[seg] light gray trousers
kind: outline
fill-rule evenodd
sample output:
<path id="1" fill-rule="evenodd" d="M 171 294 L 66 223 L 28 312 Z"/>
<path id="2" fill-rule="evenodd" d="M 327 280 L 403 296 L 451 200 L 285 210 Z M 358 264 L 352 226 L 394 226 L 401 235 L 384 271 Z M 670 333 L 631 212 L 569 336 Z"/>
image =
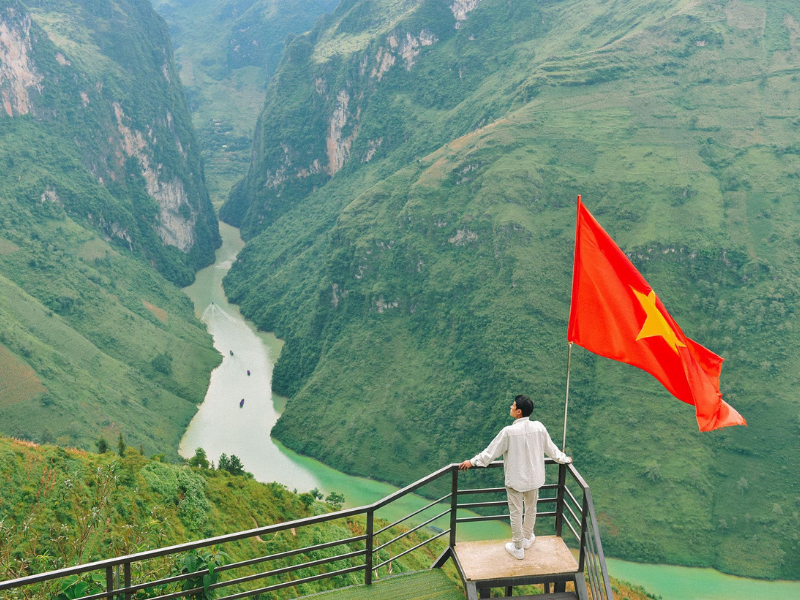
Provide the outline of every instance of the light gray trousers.
<path id="1" fill-rule="evenodd" d="M 539 490 L 539 488 L 525 492 L 520 492 L 512 488 L 506 487 L 512 533 L 512 540 L 516 548 L 522 548 L 523 538 L 528 539 L 532 538 L 536 517 L 536 512 Z M 524 504 L 524 522 L 523 519 L 523 502 Z"/>

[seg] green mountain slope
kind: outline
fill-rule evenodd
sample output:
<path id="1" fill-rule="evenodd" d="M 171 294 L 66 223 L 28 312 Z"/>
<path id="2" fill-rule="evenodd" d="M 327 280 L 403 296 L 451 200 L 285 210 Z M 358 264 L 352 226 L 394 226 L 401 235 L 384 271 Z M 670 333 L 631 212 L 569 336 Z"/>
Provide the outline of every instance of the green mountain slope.
<path id="1" fill-rule="evenodd" d="M 173 285 L 192 282 L 195 270 L 211 262 L 220 240 L 217 221 L 206 191 L 201 160 L 163 23 L 146 0 L 123 0 L 99 3 L 87 1 L 5 2 L 0 10 L 0 303 L 0 432 L 31 439 L 92 448 L 100 435 L 111 439 L 123 434 L 131 444 L 175 457 L 179 438 L 203 397 L 209 374 L 220 359 L 186 297 Z"/>
<path id="2" fill-rule="evenodd" d="M 94 454 L 0 438 L 0 580 L 4 581 L 31 574 L 250 529 L 329 512 L 331 507 L 315 501 L 310 494 L 295 494 L 278 483 L 262 484 L 249 477 L 212 469 L 170 465 L 142 457 L 136 450 L 128 449 L 124 458 L 112 453 Z M 364 517 L 353 517 L 215 546 L 213 550 L 226 552 L 234 562 L 363 534 L 366 526 Z M 274 592 L 272 598 L 289 598 L 363 582 L 363 573 L 357 572 Z M 394 573 L 428 568 L 443 547 L 436 541 L 393 562 Z M 133 582 L 168 576 L 175 560 L 172 556 L 133 565 Z M 296 556 L 225 573 L 223 580 L 299 563 Z M 426 536 L 420 530 L 392 545 L 392 556 L 423 541 Z M 348 551 L 340 547 L 314 551 L 306 561 L 363 549 L 363 542 L 352 544 Z M 299 578 L 295 575 L 275 577 L 245 584 L 247 589 Z M 335 562 L 336 569 L 363 564 L 362 556 Z M 395 526 L 383 534 L 387 541 L 404 530 Z M 19 597 L 56 597 L 39 587 L 38 592 Z M 144 598 L 179 590 L 171 586 L 154 594 L 136 596 Z M 318 574 L 318 570 L 299 571 L 300 577 Z M 389 558 L 388 550 L 381 550 L 381 561 Z M 388 574 L 385 566 L 377 573 L 382 577 Z"/>
<path id="3" fill-rule="evenodd" d="M 249 164 L 253 129 L 263 105 L 266 86 L 277 68 L 286 36 L 309 30 L 319 14 L 333 10 L 339 0 L 307 0 L 301 3 L 284 0 L 153 0 L 153 6 L 168 23 L 181 79 L 185 87 L 196 130 L 201 143 L 210 195 L 215 205 L 224 203 L 234 183 L 246 173 Z"/>
<path id="4" fill-rule="evenodd" d="M 721 386 L 726 399 L 748 419 L 749 427 L 698 434 L 692 408 L 672 399 L 649 375 L 577 349 L 573 358 L 569 448 L 593 489 L 608 554 L 635 560 L 705 565 L 748 576 L 796 578 L 800 570 L 798 499 L 800 404 L 797 399 L 798 206 L 800 11 L 795 2 L 747 0 L 553 1 L 353 1 L 289 44 L 270 88 L 254 145 L 253 165 L 220 213 L 250 239 L 226 281 L 226 289 L 250 319 L 288 341 L 275 371 L 275 391 L 292 396 L 273 434 L 290 447 L 351 472 L 404 483 L 439 465 L 472 456 L 505 424 L 512 395 L 527 392 L 537 401 L 536 415 L 558 439 L 562 419 L 575 202 L 577 193 L 634 261 L 689 336 L 726 357 Z"/>

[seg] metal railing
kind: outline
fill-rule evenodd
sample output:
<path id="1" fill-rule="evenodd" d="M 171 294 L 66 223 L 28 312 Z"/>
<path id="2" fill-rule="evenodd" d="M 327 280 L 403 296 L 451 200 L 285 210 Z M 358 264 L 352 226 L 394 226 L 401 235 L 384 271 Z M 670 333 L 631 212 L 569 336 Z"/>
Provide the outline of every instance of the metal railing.
<path id="1" fill-rule="evenodd" d="M 357 583 L 371 584 L 380 569 L 444 536 L 449 536 L 449 545 L 433 566 L 440 566 L 455 545 L 458 524 L 509 518 L 507 514 L 459 517 L 458 510 L 507 506 L 506 500 L 458 503 L 459 497 L 481 494 L 505 493 L 504 487 L 459 490 L 458 464 L 450 464 L 372 504 L 214 537 L 0 582 L 0 597 L 13 590 L 19 598 L 41 597 L 49 585 L 94 573 L 95 585 L 104 588 L 78 597 L 84 600 L 133 600 L 134 596 L 163 600 L 198 595 L 206 591 L 226 590 L 223 600 L 258 596 L 327 579 L 349 576 L 341 585 Z M 572 465 L 560 465 L 557 483 L 544 485 L 541 489 L 554 491 L 556 496 L 539 498 L 539 504 L 549 509 L 538 513 L 537 518 L 554 518 L 555 533 L 561 537 L 564 524 L 575 538 L 580 549 L 579 570 L 587 574 L 593 600 L 613 600 L 588 486 Z M 221 546 L 247 540 L 265 541 L 261 537 L 291 530 L 296 535 L 316 525 L 343 520 L 354 535 L 202 569 L 193 572 L 155 576 L 151 562 L 161 558 L 161 571 L 166 570 L 168 560 L 200 549 L 217 549 Z M 376 522 L 376 512 L 405 496 L 450 475 L 450 492 L 390 523 Z M 393 555 L 389 549 L 400 541 L 448 516 L 450 526 Z M 566 484 L 567 472 L 581 489 L 582 500 L 580 504 Z M 201 579 L 213 572 L 217 578 L 210 584 L 204 586 Z M 415 517 L 422 519 L 407 528 L 398 527 Z M 329 571 L 335 562 L 347 563 Z M 501 462 L 495 462 L 489 468 L 503 467 Z M 329 555 L 333 548 L 341 553 Z M 292 564 L 300 556 L 303 561 Z"/>

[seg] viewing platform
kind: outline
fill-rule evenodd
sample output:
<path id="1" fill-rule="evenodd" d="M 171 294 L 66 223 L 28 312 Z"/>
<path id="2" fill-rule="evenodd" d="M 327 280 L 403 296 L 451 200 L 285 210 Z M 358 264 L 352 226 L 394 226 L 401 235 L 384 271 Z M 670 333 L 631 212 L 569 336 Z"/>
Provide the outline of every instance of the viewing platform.
<path id="1" fill-rule="evenodd" d="M 580 576 L 578 565 L 569 549 L 560 536 L 537 536 L 534 545 L 525 551 L 524 559 L 518 560 L 508 554 L 504 547 L 505 540 L 492 540 L 473 542 L 459 542 L 453 549 L 453 559 L 465 584 L 468 596 L 477 598 L 488 597 L 489 589 L 500 587 L 505 588 L 506 596 L 511 596 L 513 586 L 537 584 L 545 584 L 546 588 L 551 584 L 560 586 L 568 582 L 576 583 L 576 576 Z M 564 592 L 559 597 L 568 598 L 579 598 L 577 594 Z M 547 598 L 539 594 L 538 598 Z"/>
<path id="2" fill-rule="evenodd" d="M 307 589 L 310 583 L 330 579 L 343 588 L 313 595 L 325 600 L 351 599 L 450 600 L 463 594 L 441 569 L 451 560 L 462 582 L 468 600 L 491 597 L 492 590 L 500 588 L 506 598 L 513 596 L 515 586 L 543 585 L 544 595 L 512 597 L 546 600 L 613 600 L 590 489 L 572 464 L 559 465 L 547 459 L 548 482 L 541 487 L 537 504 L 536 539 L 521 561 L 508 554 L 503 546 L 509 539 L 474 541 L 459 539 L 457 532 L 471 522 L 508 520 L 505 487 L 467 487 L 463 483 L 485 481 L 503 462 L 462 474 L 454 462 L 372 504 L 109 559 L 1 582 L 0 597 L 11 591 L 21 597 L 43 597 L 51 590 L 87 581 L 80 593 L 67 596 L 76 600 L 130 600 L 143 589 L 152 600 L 168 600 L 192 597 L 205 589 L 215 592 L 217 600 L 275 596 L 271 593 L 288 588 Z M 262 541 L 286 530 L 295 537 L 307 527 L 345 519 L 350 537 L 329 540 L 313 538 L 315 544 L 268 554 Z M 190 573 L 160 572 L 152 566 L 155 559 L 166 565 L 191 551 L 223 550 L 232 560 L 213 569 L 214 580 L 203 585 L 204 577 L 213 575 L 204 567 Z M 438 556 L 427 571 L 392 576 L 392 564 L 432 543 Z M 437 499 L 389 524 L 380 511 L 407 495 L 424 489 L 424 494 Z M 398 547 L 397 543 L 415 532 L 423 535 Z M 245 547 L 240 542 L 254 539 L 262 543 Z M 449 492 L 436 498 L 449 487 Z"/>

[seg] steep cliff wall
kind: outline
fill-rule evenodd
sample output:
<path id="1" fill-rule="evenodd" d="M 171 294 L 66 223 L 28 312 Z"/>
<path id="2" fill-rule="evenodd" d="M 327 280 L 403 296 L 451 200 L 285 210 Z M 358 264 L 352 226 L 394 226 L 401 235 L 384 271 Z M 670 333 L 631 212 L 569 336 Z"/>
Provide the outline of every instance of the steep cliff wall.
<path id="1" fill-rule="evenodd" d="M 0 20 L 0 97 L 6 133 L 17 127 L 29 127 L 64 142 L 47 146 L 55 164 L 61 151 L 63 162 L 77 158 L 86 174 L 94 180 L 76 194 L 63 193 L 67 213 L 102 228 L 106 236 L 152 262 L 168 277 L 182 284 L 191 281 L 193 270 L 210 262 L 220 239 L 204 181 L 203 169 L 183 93 L 174 68 L 169 40 L 164 24 L 145 0 L 125 0 L 98 4 L 90 2 L 49 2 L 45 0 L 26 4 L 13 2 L 2 9 Z M 28 140 L 5 136 L 3 142 L 21 165 Z M 88 197 L 111 195 L 119 212 L 113 214 L 109 208 L 92 207 Z M 68 183 L 45 182 L 35 171 L 26 173 L 26 186 L 60 186 Z M 7 184 L 7 193 L 14 195 L 13 188 Z"/>

